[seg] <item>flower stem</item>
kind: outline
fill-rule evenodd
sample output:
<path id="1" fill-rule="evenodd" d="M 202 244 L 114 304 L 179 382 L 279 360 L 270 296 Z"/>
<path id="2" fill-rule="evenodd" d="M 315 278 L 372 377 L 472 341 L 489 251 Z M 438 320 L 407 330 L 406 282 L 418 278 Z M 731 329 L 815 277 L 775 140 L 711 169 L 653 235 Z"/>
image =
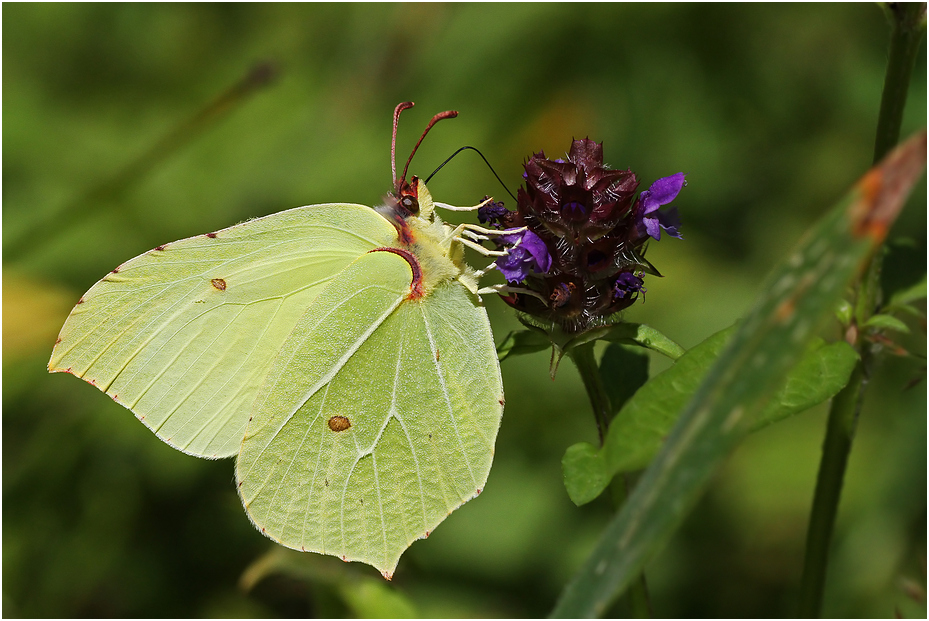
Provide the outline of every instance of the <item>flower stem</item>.
<path id="1" fill-rule="evenodd" d="M 870 371 L 873 353 L 868 342 L 856 337 L 854 344 L 861 357 L 847 385 L 832 401 L 808 529 L 803 574 L 801 581 L 798 616 L 802 618 L 820 617 L 821 612 L 831 538 L 840 501 L 845 472 Z M 874 162 L 881 160 L 898 142 L 910 79 L 925 28 L 926 5 L 922 3 L 896 3 L 887 6 L 892 23 L 892 33 L 875 143 Z M 880 303 L 879 275 L 881 266 L 881 252 L 877 251 L 857 290 L 855 321 L 859 327 L 864 324 Z"/>
<path id="2" fill-rule="evenodd" d="M 592 406 L 597 425 L 601 448 L 605 440 L 610 422 L 614 414 L 613 408 L 609 395 L 605 389 L 594 354 L 594 341 L 570 349 L 568 353 L 578 370 Z M 627 604 L 634 618 L 652 618 L 645 574 L 643 573 L 629 585 L 626 595 Z M 628 480 L 624 475 L 615 477 L 611 485 L 611 493 L 615 510 L 619 511 L 625 502 L 628 495 L 630 486 Z"/>
<path id="3" fill-rule="evenodd" d="M 601 447 L 604 442 L 610 420 L 613 414 L 612 407 L 609 396 L 604 387 L 594 355 L 594 341 L 570 349 L 568 353 L 578 370 L 590 400 L 597 426 Z"/>

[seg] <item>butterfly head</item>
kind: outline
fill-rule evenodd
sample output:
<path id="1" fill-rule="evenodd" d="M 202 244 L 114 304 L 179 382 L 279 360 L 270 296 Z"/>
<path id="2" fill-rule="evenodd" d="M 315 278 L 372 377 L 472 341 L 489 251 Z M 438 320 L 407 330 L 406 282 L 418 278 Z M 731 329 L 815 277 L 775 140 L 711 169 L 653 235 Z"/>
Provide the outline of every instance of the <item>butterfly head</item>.
<path id="1" fill-rule="evenodd" d="M 425 191 L 425 184 L 414 175 L 407 181 L 406 176 L 411 162 L 418 148 L 427 134 L 438 121 L 449 118 L 453 118 L 458 115 L 458 111 L 447 111 L 436 114 L 427 125 L 420 138 L 412 150 L 398 179 L 396 172 L 396 140 L 400 114 L 405 110 L 414 106 L 413 102 L 402 102 L 395 107 L 393 122 L 393 134 L 391 146 L 391 157 L 393 189 L 388 201 L 409 214 L 424 217 L 430 217 L 432 210 L 431 196 L 427 201 L 422 200 L 424 194 L 428 196 L 428 191 Z"/>

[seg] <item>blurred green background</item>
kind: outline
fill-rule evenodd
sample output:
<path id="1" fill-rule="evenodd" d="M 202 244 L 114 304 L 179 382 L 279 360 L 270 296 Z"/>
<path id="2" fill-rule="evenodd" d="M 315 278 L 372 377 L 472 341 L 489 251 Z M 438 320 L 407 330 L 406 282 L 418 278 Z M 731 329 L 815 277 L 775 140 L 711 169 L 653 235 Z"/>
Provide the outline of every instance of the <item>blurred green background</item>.
<path id="1" fill-rule="evenodd" d="M 649 322 L 688 348 L 744 314 L 767 271 L 870 164 L 890 28 L 877 5 L 333 4 L 8 4 L 3 7 L 3 607 L 4 616 L 306 616 L 310 615 L 543 616 L 593 545 L 612 511 L 605 498 L 577 509 L 561 483 L 560 459 L 567 445 L 596 436 L 578 376 L 566 363 L 553 383 L 547 376 L 547 353 L 513 359 L 502 365 L 508 403 L 487 490 L 405 554 L 389 586 L 372 569 L 312 555 L 283 554 L 252 528 L 234 491 L 232 461 L 194 460 L 160 442 L 128 412 L 85 383 L 44 369 L 57 332 L 78 296 L 114 266 L 159 244 L 299 205 L 335 201 L 375 204 L 389 188 L 390 113 L 400 100 L 417 102 L 402 121 L 397 155 L 404 158 L 432 113 L 457 108 L 461 117 L 438 125 L 420 150 L 411 171 L 425 176 L 459 145 L 481 149 L 515 192 L 524 158 L 541 149 L 553 157 L 566 152 L 573 136 L 602 140 L 608 164 L 637 171 L 645 189 L 656 178 L 684 170 L 690 183 L 678 199 L 685 240 L 663 239 L 648 254 L 666 277 L 649 279 L 647 301 L 627 311 L 628 320 Z M 734 454 L 685 525 L 647 570 L 656 616 L 791 616 L 799 582 L 805 532 L 824 428 L 823 408 L 756 433 Z M 872 382 L 851 461 L 837 528 L 824 610 L 825 616 L 926 616 L 925 606 L 906 594 L 926 582 L 926 383 L 903 389 L 921 371 L 903 360 L 889 360 Z M 474 153 L 460 155 L 429 184 L 436 199 L 462 205 L 505 194 Z M 912 240 L 890 275 L 909 282 L 926 272 L 925 180 L 891 235 Z M 277 67 L 273 81 L 196 115 L 263 60 Z M 926 65 L 923 51 L 908 104 L 903 136 L 926 124 Z M 498 340 L 519 324 L 499 300 L 486 301 Z"/>

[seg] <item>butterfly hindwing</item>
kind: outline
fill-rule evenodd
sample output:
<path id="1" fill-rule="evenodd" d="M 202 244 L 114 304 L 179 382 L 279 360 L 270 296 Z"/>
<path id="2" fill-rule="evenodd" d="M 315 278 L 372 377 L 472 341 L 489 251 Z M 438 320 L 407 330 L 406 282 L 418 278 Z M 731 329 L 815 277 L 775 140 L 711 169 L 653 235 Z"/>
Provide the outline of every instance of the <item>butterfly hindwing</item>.
<path id="1" fill-rule="evenodd" d="M 424 536 L 457 507 L 480 492 L 487 478 L 502 410 L 502 390 L 495 358 L 489 323 L 476 298 L 457 280 L 446 281 L 424 298 L 409 299 L 411 270 L 404 259 L 390 252 L 372 252 L 351 265 L 316 298 L 285 347 L 258 398 L 236 467 L 240 493 L 255 526 L 282 544 L 300 550 L 321 552 L 372 564 L 389 577 L 402 553 L 413 541 Z"/>

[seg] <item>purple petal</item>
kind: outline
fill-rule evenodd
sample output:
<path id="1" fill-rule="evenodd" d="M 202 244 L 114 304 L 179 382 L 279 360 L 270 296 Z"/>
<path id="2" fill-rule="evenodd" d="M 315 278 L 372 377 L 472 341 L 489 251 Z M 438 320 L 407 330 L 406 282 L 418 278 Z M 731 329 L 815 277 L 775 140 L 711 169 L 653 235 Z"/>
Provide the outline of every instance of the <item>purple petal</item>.
<path id="1" fill-rule="evenodd" d="M 680 172 L 673 175 L 656 180 L 647 191 L 648 195 L 647 199 L 643 199 L 657 204 L 657 206 L 665 205 L 674 200 L 681 190 L 685 183 L 685 173 Z M 646 209 L 647 214 L 654 209 Z"/>
<path id="2" fill-rule="evenodd" d="M 657 219 L 660 226 L 666 230 L 669 235 L 678 239 L 683 239 L 679 231 L 681 224 L 680 216 L 676 207 L 673 207 L 664 212 L 659 212 Z"/>
<path id="3" fill-rule="evenodd" d="M 509 282 L 519 282 L 525 279 L 531 270 L 545 274 L 551 267 L 552 259 L 544 242 L 539 236 L 528 230 L 497 236 L 497 241 L 503 246 L 508 247 L 506 256 L 498 258 L 495 263 L 497 267 Z"/>
<path id="4" fill-rule="evenodd" d="M 613 286 L 613 298 L 625 298 L 633 295 L 639 292 L 645 293 L 644 282 L 641 278 L 630 272 L 623 272 L 618 275 Z"/>
<path id="5" fill-rule="evenodd" d="M 682 240 L 679 230 L 680 220 L 676 208 L 671 209 L 664 213 L 658 211 L 661 206 L 669 203 L 675 199 L 685 184 L 685 173 L 681 172 L 670 176 L 659 179 L 652 184 L 649 189 L 640 194 L 640 209 L 636 225 L 639 235 L 647 235 L 660 241 L 661 228 L 667 230 L 669 235 Z"/>
<path id="6" fill-rule="evenodd" d="M 653 217 L 647 217 L 643 219 L 643 223 L 647 234 L 652 237 L 656 240 L 660 240 L 660 227 L 657 218 Z"/>
<path id="7" fill-rule="evenodd" d="M 495 263 L 498 269 L 503 275 L 508 282 L 519 282 L 525 279 L 529 272 L 530 264 L 526 259 L 528 252 L 521 248 L 518 247 L 509 249 L 507 256 L 498 258 Z"/>
<path id="8" fill-rule="evenodd" d="M 534 268 L 541 273 L 546 273 L 550 269 L 552 262 L 552 258 L 543 240 L 537 235 L 531 231 L 527 230 L 523 236 L 520 246 L 528 251 L 531 255 L 534 261 Z"/>

